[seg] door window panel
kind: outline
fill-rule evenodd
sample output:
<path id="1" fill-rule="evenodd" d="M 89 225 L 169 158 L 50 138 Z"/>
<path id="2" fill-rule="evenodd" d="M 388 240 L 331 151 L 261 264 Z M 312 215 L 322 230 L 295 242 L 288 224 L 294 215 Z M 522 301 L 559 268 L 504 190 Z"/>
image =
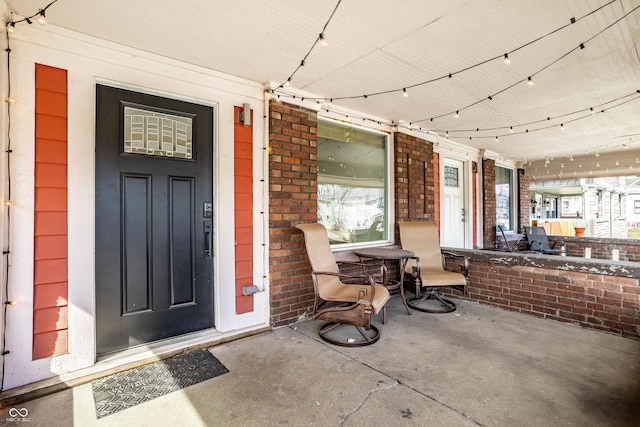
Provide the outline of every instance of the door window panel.
<path id="1" fill-rule="evenodd" d="M 140 107 L 124 106 L 124 153 L 142 154 L 154 156 L 187 159 L 193 159 L 192 146 L 193 118 L 166 113 L 147 107 Z"/>

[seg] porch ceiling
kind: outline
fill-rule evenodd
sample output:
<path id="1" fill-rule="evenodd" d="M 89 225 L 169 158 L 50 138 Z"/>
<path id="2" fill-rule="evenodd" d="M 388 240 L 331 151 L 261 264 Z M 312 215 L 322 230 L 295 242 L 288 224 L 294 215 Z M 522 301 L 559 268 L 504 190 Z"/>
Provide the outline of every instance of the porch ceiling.
<path id="1" fill-rule="evenodd" d="M 400 2 L 381 0 L 320 1 L 314 0 L 227 1 L 209 0 L 139 2 L 127 0 L 60 0 L 47 9 L 47 20 L 51 24 L 207 68 L 277 86 L 291 77 L 291 86 L 278 91 L 284 96 L 295 91 L 323 99 L 335 98 L 330 108 L 338 111 L 355 110 L 374 117 L 432 131 L 444 138 L 448 131 L 450 139 L 521 163 L 533 175 L 545 180 L 548 166 L 557 166 L 551 174 L 563 174 L 560 163 L 571 157 L 594 161 L 589 169 L 576 168 L 579 175 L 640 174 L 640 119 L 640 15 L 639 0 L 532 1 L 470 0 L 407 0 Z M 32 15 L 49 1 L 13 0 L 8 2 L 17 16 Z M 310 52 L 303 67 L 295 71 L 329 22 L 324 33 L 329 46 L 316 45 Z M 594 153 L 618 153 L 594 160 Z M 503 63 L 503 54 L 509 53 L 510 65 Z M 403 88 L 407 88 L 408 97 L 402 97 Z M 535 85 L 526 84 L 530 75 Z M 452 117 L 458 109 L 460 118 Z"/>

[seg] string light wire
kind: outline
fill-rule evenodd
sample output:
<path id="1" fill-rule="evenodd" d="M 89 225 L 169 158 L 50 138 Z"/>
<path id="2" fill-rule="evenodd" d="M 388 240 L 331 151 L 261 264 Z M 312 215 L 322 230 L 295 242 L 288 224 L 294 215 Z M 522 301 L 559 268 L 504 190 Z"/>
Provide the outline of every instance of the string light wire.
<path id="1" fill-rule="evenodd" d="M 442 80 L 452 78 L 452 77 L 498 59 L 504 60 L 505 56 L 508 58 L 508 54 L 518 51 L 563 30 L 576 23 L 598 12 L 608 6 L 616 2 L 616 0 L 612 0 L 607 3 L 593 10 L 578 18 L 571 18 L 568 23 L 561 26 L 551 31 L 511 50 L 506 53 L 502 53 L 474 64 L 456 71 L 437 77 L 410 85 L 405 85 L 399 88 L 392 89 L 381 91 L 368 93 L 364 95 L 340 96 L 331 96 L 332 100 L 347 100 L 365 98 L 397 92 L 433 83 Z M 316 41 L 310 50 L 300 63 L 303 64 L 310 52 L 318 41 L 316 38 Z M 302 66 L 298 66 L 294 72 L 297 72 Z M 310 98 L 313 100 L 322 100 L 322 98 Z M 468 108 L 476 104 L 473 104 L 465 108 Z M 283 84 L 278 87 L 282 88 Z M 533 78 L 533 75 L 528 76 Z M 433 117 L 438 118 L 443 116 Z"/>
<path id="2" fill-rule="evenodd" d="M 5 266 L 4 273 L 4 291 L 2 345 L 1 353 L 2 361 L 2 371 L 0 379 L 0 390 L 4 390 L 4 384 L 6 365 L 6 356 L 8 352 L 6 348 L 7 314 L 9 306 L 9 272 L 11 241 L 11 203 L 6 203 L 6 226 L 4 232 L 4 236 L 6 240 L 6 244 L 3 250 L 4 262 Z M 7 71 L 7 99 L 6 106 L 7 112 L 6 141 L 7 141 L 5 153 L 6 157 L 6 172 L 7 188 L 6 186 L 7 201 L 11 201 L 11 192 L 12 188 L 11 181 L 11 103 L 9 100 L 11 97 L 10 49 L 9 32 L 5 32 L 7 46 L 5 50 L 6 54 Z"/>
<path id="3" fill-rule="evenodd" d="M 5 29 L 6 42 L 7 84 L 7 92 L 6 107 L 7 111 L 6 142 L 6 187 L 7 196 L 6 211 L 6 225 L 4 233 L 6 240 L 6 245 L 3 253 L 5 266 L 4 275 L 4 295 L 3 314 L 2 347 L 0 356 L 2 357 L 2 372 L 0 378 L 0 391 L 4 389 L 4 385 L 6 366 L 6 355 L 10 353 L 7 349 L 6 337 L 8 309 L 10 305 L 15 305 L 15 301 L 10 300 L 9 295 L 9 281 L 11 245 L 11 200 L 12 195 L 11 174 L 11 157 L 12 151 L 11 146 L 12 142 L 11 137 L 11 106 L 13 99 L 11 96 L 11 65 L 10 60 L 11 56 L 10 39 L 10 34 L 17 24 L 24 23 L 32 24 L 34 18 L 43 25 L 46 23 L 45 16 L 45 11 L 59 0 L 53 0 L 42 9 L 30 16 L 26 16 L 19 20 L 12 20 L 7 23 Z M 13 10 L 10 15 L 13 16 Z"/>
<path id="4" fill-rule="evenodd" d="M 45 16 L 46 10 L 51 6 L 59 0 L 53 0 L 43 8 L 36 13 L 30 16 L 26 16 L 21 19 L 16 21 L 12 20 L 8 22 L 6 28 L 13 27 L 17 24 L 24 22 L 27 22 L 28 24 L 32 24 L 34 19 L 43 25 L 46 23 Z"/>
<path id="5" fill-rule="evenodd" d="M 323 28 L 306 54 L 300 62 L 293 72 L 285 82 L 281 83 L 278 87 L 280 88 L 284 87 L 286 83 L 290 84 L 291 80 L 294 76 L 305 64 L 307 59 L 311 53 L 318 43 L 322 45 L 326 45 L 325 32 L 328 26 L 336 12 L 342 0 L 338 0 L 337 4 L 323 27 Z"/>
<path id="6" fill-rule="evenodd" d="M 634 8 L 615 21 L 596 33 L 584 42 L 570 50 L 551 62 L 527 77 L 523 78 L 491 95 L 469 104 L 461 108 L 456 108 L 456 113 L 466 110 L 485 101 L 490 100 L 496 96 L 501 94 L 524 82 L 528 82 L 535 76 L 546 70 L 555 64 L 559 62 L 571 54 L 584 48 L 584 44 L 593 40 L 623 20 L 631 14 L 640 8 L 640 5 Z M 452 115 L 453 111 L 423 119 L 414 120 L 413 122 L 417 122 L 430 121 Z"/>
<path id="7" fill-rule="evenodd" d="M 631 10 L 615 21 L 596 33 L 584 42 L 559 57 L 550 63 L 544 66 L 537 71 L 489 96 L 485 97 L 466 106 L 453 111 L 428 118 L 423 119 L 413 120 L 412 124 L 428 121 L 433 122 L 434 119 L 456 115 L 463 111 L 488 100 L 491 100 L 497 95 L 501 94 L 518 85 L 524 82 L 528 82 L 532 77 L 546 70 L 550 67 L 568 56 L 575 51 L 583 49 L 584 44 L 593 40 L 626 18 L 640 8 L 640 5 Z M 540 40 L 584 18 L 593 14 L 614 2 L 614 0 L 598 8 L 579 18 L 572 18 L 570 23 L 525 44 L 511 51 L 512 52 L 519 50 Z M 349 99 L 366 98 L 380 94 L 395 92 L 399 90 L 390 90 L 361 96 L 345 97 L 332 97 L 331 101 L 343 99 Z M 271 93 L 295 99 L 299 96 L 290 92 L 274 89 Z M 450 77 L 454 73 L 411 86 L 403 87 L 400 91 L 427 83 Z M 464 69 L 461 71 L 464 71 L 498 58 L 504 58 L 504 53 L 495 57 Z M 507 136 L 538 131 L 537 130 L 527 130 L 524 132 L 510 132 Z M 305 99 L 321 102 L 327 98 L 317 98 L 309 97 Z M 566 114 L 558 117 L 579 113 L 584 110 L 580 110 L 575 112 Z M 341 115 L 340 112 L 324 108 L 327 112 L 331 111 Z M 491 130 L 478 128 L 476 131 Z M 445 130 L 434 131 L 437 132 L 444 132 Z M 361 119 L 367 120 L 365 116 Z M 483 138 L 477 136 L 474 138 Z M 391 124 L 386 123 L 389 127 Z M 500 129 L 506 128 L 502 126 Z M 350 116 L 344 115 L 348 118 Z"/>
<path id="8" fill-rule="evenodd" d="M 491 131 L 511 129 L 514 127 L 524 127 L 552 120 L 572 116 L 584 112 L 589 112 L 590 116 L 601 110 L 604 106 L 636 95 L 640 92 L 635 91 L 631 93 L 599 104 L 593 107 L 585 108 L 571 112 L 551 117 L 547 117 L 533 121 L 506 126 L 501 126 L 489 128 L 462 129 L 450 130 L 452 132 L 456 133 L 468 132 Z M 443 130 L 434 130 L 437 132 L 443 132 Z M 609 108 L 606 108 L 607 111 Z"/>

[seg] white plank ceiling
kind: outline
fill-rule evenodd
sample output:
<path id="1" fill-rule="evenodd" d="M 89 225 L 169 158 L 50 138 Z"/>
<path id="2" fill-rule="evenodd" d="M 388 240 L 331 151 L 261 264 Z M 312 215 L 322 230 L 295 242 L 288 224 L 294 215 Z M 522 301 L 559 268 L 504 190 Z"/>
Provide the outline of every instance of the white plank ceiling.
<path id="1" fill-rule="evenodd" d="M 365 115 L 411 126 L 417 135 L 428 130 L 465 145 L 498 153 L 499 157 L 517 161 L 539 178 L 568 175 L 640 174 L 640 154 L 640 0 L 405 0 L 393 2 L 386 0 L 271 0 L 267 1 L 177 0 L 134 1 L 126 0 L 58 0 L 45 13 L 50 24 L 200 66 L 275 86 L 291 77 L 291 86 L 277 90 L 285 100 L 289 93 L 305 93 L 319 100 L 334 99 L 330 109 L 353 109 Z M 49 1 L 9 0 L 15 19 L 34 14 Z M 324 34 L 329 46 L 316 45 L 310 52 L 303 67 L 295 71 L 328 22 Z M 506 65 L 501 57 L 508 52 L 512 64 Z M 407 87 L 408 97 L 402 97 L 402 89 Z M 535 85 L 525 83 L 530 75 Z"/>

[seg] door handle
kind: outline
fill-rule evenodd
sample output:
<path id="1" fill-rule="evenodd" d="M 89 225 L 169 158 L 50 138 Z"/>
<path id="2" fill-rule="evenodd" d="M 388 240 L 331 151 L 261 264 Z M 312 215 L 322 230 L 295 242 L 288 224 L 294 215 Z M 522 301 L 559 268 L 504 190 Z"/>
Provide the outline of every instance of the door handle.
<path id="1" fill-rule="evenodd" d="M 210 225 L 205 222 L 204 227 L 204 250 L 205 258 L 211 258 L 212 252 L 212 236 L 211 225 Z"/>
<path id="2" fill-rule="evenodd" d="M 461 222 L 465 222 L 466 218 L 466 213 L 465 208 L 461 208 Z"/>

